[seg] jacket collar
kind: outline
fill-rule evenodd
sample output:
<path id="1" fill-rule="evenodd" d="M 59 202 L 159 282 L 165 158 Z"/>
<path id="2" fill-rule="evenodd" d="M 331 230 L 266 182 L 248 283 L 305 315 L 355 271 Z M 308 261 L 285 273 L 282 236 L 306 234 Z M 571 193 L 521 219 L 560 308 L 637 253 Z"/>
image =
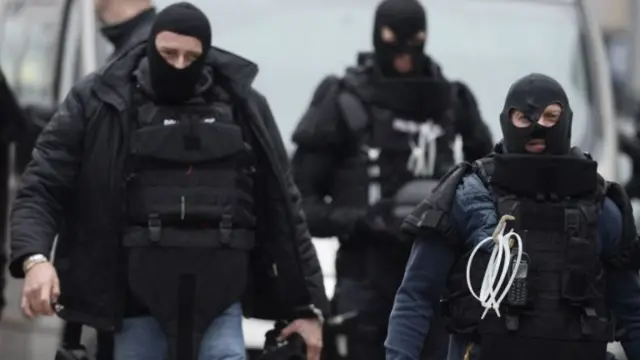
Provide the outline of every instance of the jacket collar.
<path id="1" fill-rule="evenodd" d="M 135 82 L 134 72 L 146 54 L 146 39 L 145 39 L 109 63 L 98 71 L 93 90 L 100 99 L 114 106 L 120 111 L 124 111 L 129 101 L 131 88 Z M 258 66 L 252 62 L 228 51 L 213 46 L 208 54 L 206 64 L 212 68 L 216 76 L 221 76 L 227 80 L 232 90 L 239 96 L 243 98 L 248 98 L 253 83 L 258 73 Z"/>

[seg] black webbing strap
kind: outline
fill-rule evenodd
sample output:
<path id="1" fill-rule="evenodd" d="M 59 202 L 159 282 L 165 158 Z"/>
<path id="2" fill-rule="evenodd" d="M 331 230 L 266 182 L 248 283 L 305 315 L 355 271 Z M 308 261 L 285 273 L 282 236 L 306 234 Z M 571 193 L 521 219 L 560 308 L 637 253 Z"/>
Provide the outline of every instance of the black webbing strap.
<path id="1" fill-rule="evenodd" d="M 178 323 L 177 346 L 177 357 L 181 360 L 196 360 L 194 349 L 193 333 L 194 331 L 194 307 L 196 291 L 196 278 L 194 274 L 181 274 L 179 282 L 179 290 L 176 295 L 178 296 Z"/>
<path id="2" fill-rule="evenodd" d="M 82 329 L 83 325 L 78 323 L 69 323 L 67 322 L 63 330 L 62 339 L 62 347 L 69 349 L 77 349 L 81 348 L 81 343 Z"/>

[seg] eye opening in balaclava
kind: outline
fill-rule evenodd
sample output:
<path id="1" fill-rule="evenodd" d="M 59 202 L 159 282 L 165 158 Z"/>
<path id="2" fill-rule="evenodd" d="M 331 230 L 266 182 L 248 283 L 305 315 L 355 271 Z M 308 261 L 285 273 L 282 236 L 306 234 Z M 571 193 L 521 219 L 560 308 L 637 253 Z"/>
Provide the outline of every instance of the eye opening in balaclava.
<path id="1" fill-rule="evenodd" d="M 391 77 L 406 76 L 414 76 L 421 73 L 424 56 L 423 52 L 426 39 L 426 30 L 427 26 L 426 13 L 421 4 L 415 0 L 385 0 L 380 3 L 376 9 L 373 34 L 373 39 L 376 61 L 383 75 Z M 411 57 L 412 69 L 409 73 L 400 73 L 393 64 L 397 56 L 405 53 Z M 417 41 L 416 36 L 421 33 L 425 34 L 422 41 Z"/>
<path id="2" fill-rule="evenodd" d="M 526 114 L 522 111 L 516 108 L 509 108 L 509 117 L 513 125 L 518 128 L 527 128 L 538 122 L 542 119 L 544 123 L 540 125 L 546 128 L 554 127 L 560 119 L 563 109 L 562 104 L 556 102 L 552 102 L 545 107 L 533 112 Z M 516 113 L 520 113 L 519 120 L 515 119 Z M 559 110 L 555 108 L 550 109 L 553 104 L 557 106 Z M 521 125 L 515 124 L 518 120 Z"/>
<path id="3" fill-rule="evenodd" d="M 201 77 L 211 43 L 211 28 L 208 18 L 200 9 L 189 3 L 182 2 L 169 6 L 158 13 L 151 29 L 147 43 L 147 52 L 151 83 L 152 88 L 157 101 L 168 104 L 175 104 L 189 100 L 195 93 L 197 84 Z M 158 51 L 156 44 L 156 36 L 163 32 L 172 32 L 177 34 L 196 38 L 202 43 L 203 53 L 190 65 L 182 69 L 178 69 L 167 62 Z"/>
<path id="4" fill-rule="evenodd" d="M 503 133 L 505 151 L 511 153 L 528 153 L 525 146 L 528 141 L 535 139 L 544 139 L 545 145 L 544 154 L 563 155 L 569 152 L 571 144 L 571 130 L 573 114 L 566 94 L 563 88 L 554 78 L 541 74 L 530 74 L 516 81 L 510 88 L 506 97 L 504 107 L 500 117 L 501 126 Z M 551 126 L 543 126 L 537 122 L 548 106 L 556 103 L 562 109 L 555 125 Z M 516 110 L 521 111 L 527 119 L 531 122 L 531 126 L 519 127 L 513 124 L 511 114 Z"/>

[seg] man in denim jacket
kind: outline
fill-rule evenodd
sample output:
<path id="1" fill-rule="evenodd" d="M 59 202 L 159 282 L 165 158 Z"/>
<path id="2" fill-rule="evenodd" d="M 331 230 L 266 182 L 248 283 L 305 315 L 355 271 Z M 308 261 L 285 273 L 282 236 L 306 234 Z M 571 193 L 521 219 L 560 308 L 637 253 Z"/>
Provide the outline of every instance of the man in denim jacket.
<path id="1" fill-rule="evenodd" d="M 473 164 L 462 164 L 452 169 L 432 194 L 404 221 L 404 233 L 416 239 L 402 285 L 399 289 L 391 316 L 386 345 L 388 360 L 417 360 L 435 308 L 442 305 L 451 334 L 449 360 L 565 360 L 603 360 L 606 356 L 606 343 L 615 339 L 621 341 L 628 359 L 640 359 L 640 279 L 633 249 L 637 249 L 636 232 L 628 199 L 619 185 L 605 181 L 596 173 L 596 163 L 576 148 L 570 148 L 572 114 L 564 89 L 554 80 L 541 74 L 531 74 L 519 80 L 510 88 L 501 117 L 504 139 L 492 155 Z M 502 303 L 487 311 L 486 317 L 482 304 L 470 295 L 466 273 L 471 251 L 492 234 L 503 215 L 512 216 L 507 225 L 522 237 L 523 259 L 529 260 L 524 276 L 524 297 L 512 296 L 517 286 L 510 288 Z M 490 243 L 480 247 L 470 266 L 470 286 L 478 294 L 493 248 Z M 518 253 L 515 246 L 510 254 Z M 517 277 L 522 275 L 518 266 Z"/>

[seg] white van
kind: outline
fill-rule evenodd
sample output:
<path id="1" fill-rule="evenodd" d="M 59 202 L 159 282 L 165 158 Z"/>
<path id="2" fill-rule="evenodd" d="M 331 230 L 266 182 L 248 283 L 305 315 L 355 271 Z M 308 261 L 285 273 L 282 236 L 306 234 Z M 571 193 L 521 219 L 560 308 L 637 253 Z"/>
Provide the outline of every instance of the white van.
<path id="1" fill-rule="evenodd" d="M 574 142 L 599 160 L 600 172 L 610 180 L 617 176 L 617 141 L 609 70 L 599 28 L 587 2 L 580 0 L 423 0 L 428 14 L 427 52 L 440 62 L 447 77 L 465 81 L 475 94 L 481 110 L 496 139 L 500 136 L 498 117 L 509 85 L 520 76 L 533 72 L 545 73 L 558 79 L 564 86 L 571 100 L 574 111 Z M 261 69 L 254 86 L 267 96 L 284 138 L 291 150 L 290 136 L 298 119 L 304 111 L 317 84 L 329 73 L 342 74 L 345 67 L 356 63 L 356 52 L 371 49 L 373 14 L 379 0 L 218 0 L 190 0 L 208 14 L 212 23 L 214 45 L 233 51 L 257 63 Z M 80 77 L 96 68 L 110 51 L 98 31 L 92 16 L 92 0 L 4 0 L 13 4 L 4 15 L 0 28 L 0 63 L 24 104 L 33 103 L 53 107 Z M 315 243 L 325 275 L 325 286 L 330 297 L 335 283 L 334 260 L 338 245 L 336 239 L 316 239 Z M 48 320 L 9 344 L 21 348 L 14 357 L 4 355 L 6 346 L 0 349 L 0 358 L 45 359 L 33 356 L 33 337 L 54 325 Z M 269 322 L 247 319 L 244 325 L 246 343 L 249 350 L 261 349 L 265 331 L 272 326 Z M 11 306 L 6 327 L 21 323 L 17 301 L 19 288 L 14 282 L 8 295 Z M 158 0 L 157 5 L 161 8 L 176 1 Z"/>

